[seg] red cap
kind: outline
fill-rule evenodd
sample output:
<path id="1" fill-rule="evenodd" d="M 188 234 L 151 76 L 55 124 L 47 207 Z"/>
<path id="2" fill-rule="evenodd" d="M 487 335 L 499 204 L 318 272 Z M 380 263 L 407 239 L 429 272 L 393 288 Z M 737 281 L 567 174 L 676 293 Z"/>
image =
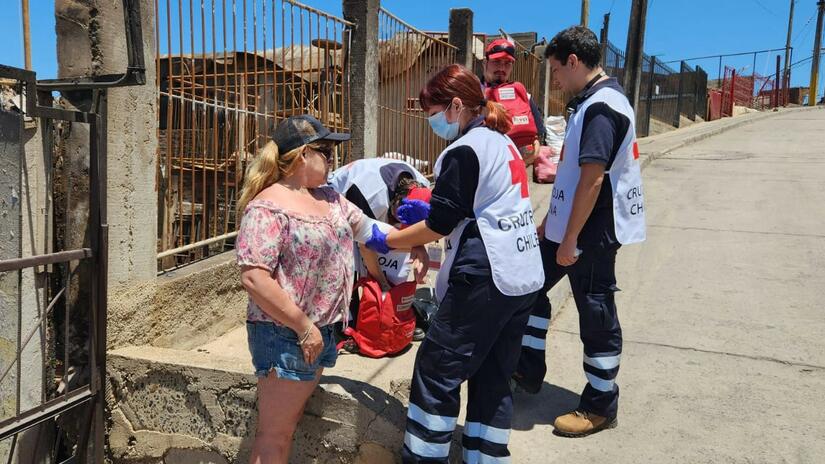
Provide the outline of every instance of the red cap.
<path id="1" fill-rule="evenodd" d="M 429 203 L 431 199 L 432 193 L 430 189 L 423 187 L 413 187 L 409 192 L 405 199 L 412 200 L 420 200 Z"/>
<path id="2" fill-rule="evenodd" d="M 485 57 L 489 60 L 500 60 L 502 59 L 511 61 L 515 61 L 515 48 L 514 43 L 504 38 L 500 38 L 492 41 L 485 49 Z"/>

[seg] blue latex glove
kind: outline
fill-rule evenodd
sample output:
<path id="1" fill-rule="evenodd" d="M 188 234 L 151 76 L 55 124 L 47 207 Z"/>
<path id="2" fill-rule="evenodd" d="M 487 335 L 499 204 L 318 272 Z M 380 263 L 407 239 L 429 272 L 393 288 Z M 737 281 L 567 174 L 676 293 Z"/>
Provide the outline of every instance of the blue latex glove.
<path id="1" fill-rule="evenodd" d="M 413 200 L 403 199 L 401 202 L 401 206 L 398 207 L 396 214 L 397 219 L 402 223 L 408 225 L 412 225 L 424 220 L 429 216 L 430 210 L 430 204 L 424 201 L 415 199 Z"/>
<path id="2" fill-rule="evenodd" d="M 378 226 L 374 224 L 372 227 L 372 236 L 366 241 L 365 246 L 369 249 L 381 254 L 385 254 L 392 250 L 387 244 L 386 240 L 387 238 L 387 234 L 383 233 Z"/>

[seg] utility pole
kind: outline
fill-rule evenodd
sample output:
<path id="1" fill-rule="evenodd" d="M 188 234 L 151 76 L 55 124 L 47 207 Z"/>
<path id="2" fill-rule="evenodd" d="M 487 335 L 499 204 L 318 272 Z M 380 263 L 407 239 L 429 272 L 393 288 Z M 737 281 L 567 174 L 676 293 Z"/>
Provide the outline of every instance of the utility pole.
<path id="1" fill-rule="evenodd" d="M 602 30 L 601 28 L 600 40 L 602 59 L 602 67 L 605 67 L 605 61 L 608 47 L 609 37 L 609 31 L 610 13 L 606 13 L 604 16 Z"/>
<path id="2" fill-rule="evenodd" d="M 783 78 L 782 79 L 785 98 L 785 104 L 786 106 L 789 94 L 790 78 L 790 58 L 792 35 L 795 0 L 790 0 L 790 10 L 789 15 L 788 28 L 785 51 L 784 66 Z"/>
<path id="3" fill-rule="evenodd" d="M 780 71 L 781 57 L 778 53 L 776 56 L 776 69 L 775 80 L 774 95 L 773 102 L 774 100 L 773 108 L 778 108 L 776 107 L 781 106 L 780 95 L 782 95 L 781 91 L 780 76 Z"/>
<path id="4" fill-rule="evenodd" d="M 29 9 L 29 0 L 21 0 L 22 8 L 22 22 L 24 49 L 25 70 L 32 70 L 31 53 L 30 18 Z"/>
<path id="5" fill-rule="evenodd" d="M 823 27 L 823 16 L 825 13 L 825 0 L 819 0 L 817 4 L 818 6 L 818 13 L 813 52 L 813 58 L 811 70 L 811 76 L 809 92 L 809 106 L 815 106 L 816 102 L 818 83 L 818 75 L 820 63 L 821 47 Z"/>
<path id="6" fill-rule="evenodd" d="M 643 51 L 646 22 L 647 4 L 647 0 L 633 0 L 630 18 L 626 51 L 626 61 L 625 78 L 623 84 L 629 101 L 635 110 L 638 105 L 642 72 Z"/>
<path id="7" fill-rule="evenodd" d="M 581 9 L 581 25 L 588 28 L 589 22 L 589 8 L 590 4 L 589 0 L 582 0 Z"/>

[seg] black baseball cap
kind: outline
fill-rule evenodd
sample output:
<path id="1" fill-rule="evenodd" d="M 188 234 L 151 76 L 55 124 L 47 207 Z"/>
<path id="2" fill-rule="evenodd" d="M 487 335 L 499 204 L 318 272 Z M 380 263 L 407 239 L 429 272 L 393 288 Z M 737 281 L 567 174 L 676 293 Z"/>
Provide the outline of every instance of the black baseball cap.
<path id="1" fill-rule="evenodd" d="M 332 132 L 313 116 L 305 114 L 303 115 L 291 116 L 281 121 L 276 127 L 272 136 L 272 140 L 277 144 L 280 153 L 284 154 L 306 144 L 318 141 L 330 141 L 336 144 L 350 139 L 350 134 L 346 133 L 336 133 Z"/>

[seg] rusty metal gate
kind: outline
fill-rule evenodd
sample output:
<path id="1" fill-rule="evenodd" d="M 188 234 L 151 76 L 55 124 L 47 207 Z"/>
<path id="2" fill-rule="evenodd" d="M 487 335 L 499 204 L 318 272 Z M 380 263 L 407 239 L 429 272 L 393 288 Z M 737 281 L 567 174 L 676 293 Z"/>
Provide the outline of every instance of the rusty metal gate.
<path id="1" fill-rule="evenodd" d="M 233 245 L 236 234 L 236 202 L 248 163 L 266 142 L 277 121 L 295 114 L 311 113 L 333 130 L 349 132 L 350 110 L 347 66 L 351 23 L 293 0 L 156 0 L 157 34 L 156 43 L 158 111 L 158 270 L 163 271 L 221 252 Z M 349 159 L 349 143 L 338 147 L 338 160 Z"/>
<path id="2" fill-rule="evenodd" d="M 455 61 L 456 47 L 433 35 L 420 31 L 382 8 L 379 12 L 379 54 L 378 153 L 363 156 L 382 156 L 405 160 L 426 175 L 431 175 L 435 158 L 446 146 L 446 142 L 438 137 L 430 130 L 426 115 L 418 104 L 418 95 L 428 78 L 442 67 Z"/>
<path id="3" fill-rule="evenodd" d="M 2 324 L 0 359 L 0 457 L 12 462 L 16 453 L 36 453 L 49 462 L 103 462 L 105 441 L 106 325 L 108 254 L 107 195 L 107 131 L 106 126 L 107 88 L 143 84 L 145 80 L 139 0 L 123 0 L 128 60 L 127 70 L 124 74 L 37 81 L 34 72 L 0 65 L 0 82 L 5 102 L 14 102 L 0 110 L 0 140 L 4 180 L 12 184 L 12 203 L 4 205 L 4 216 L 17 220 L 9 234 L 21 237 L 16 250 L 0 247 L 0 320 Z M 73 249 L 53 250 L 49 239 L 41 249 L 23 251 L 24 207 L 21 202 L 29 177 L 23 132 L 27 125 L 40 128 L 45 168 L 50 173 L 55 159 L 55 139 L 64 124 L 88 125 L 88 183 L 80 190 L 87 189 L 89 209 L 86 225 L 87 237 L 84 247 Z M 41 340 L 51 339 L 53 350 L 42 354 L 39 371 L 34 374 L 43 381 L 39 398 L 31 398 L 23 389 L 24 365 L 24 352 L 39 331 Z M 81 111 L 55 107 L 52 92 L 70 92 L 91 102 L 91 108 Z M 72 309 L 73 281 L 82 266 L 85 274 L 80 286 L 88 299 L 77 306 L 83 313 L 79 319 Z M 18 451 L 19 437 L 38 426 L 51 427 L 50 441 L 43 439 L 41 427 L 32 447 Z M 31 300 L 23 287 L 23 281 L 36 281 L 33 301 L 37 315 L 31 319 L 23 317 L 24 293 L 27 302 Z M 71 331 L 84 333 L 81 357 L 69 352 Z M 32 211 L 30 203 L 26 207 L 30 215 L 46 214 L 45 223 L 54 227 L 49 207 L 44 212 Z M 53 198 L 54 178 L 46 176 L 46 198 Z M 71 430 L 72 446 L 60 446 L 66 429 Z M 18 462 L 39 459 L 34 456 L 17 454 Z M 75 320 L 83 320 L 87 326 L 78 327 Z"/>

